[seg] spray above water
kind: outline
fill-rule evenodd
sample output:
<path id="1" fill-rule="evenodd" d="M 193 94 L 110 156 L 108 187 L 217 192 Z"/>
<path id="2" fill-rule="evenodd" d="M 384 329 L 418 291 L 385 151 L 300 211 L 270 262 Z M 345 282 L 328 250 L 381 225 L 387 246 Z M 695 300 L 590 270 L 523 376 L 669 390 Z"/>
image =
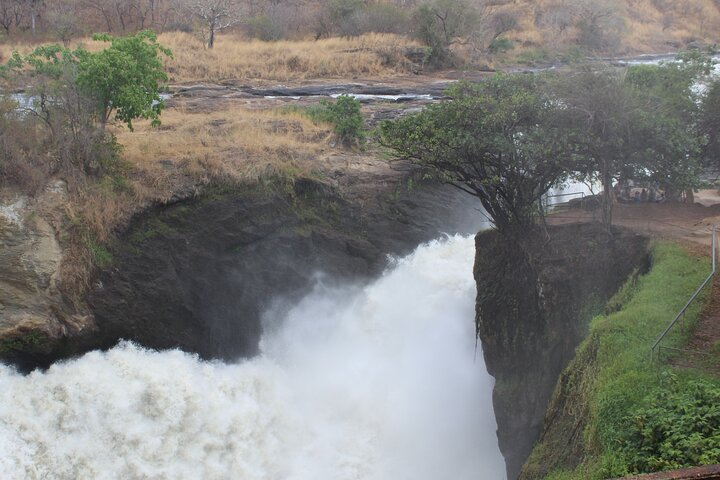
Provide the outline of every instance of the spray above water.
<path id="1" fill-rule="evenodd" d="M 321 285 L 280 318 L 268 318 L 260 357 L 236 364 L 199 361 L 196 357 L 177 351 L 153 352 L 125 343 L 105 353 L 92 352 L 76 360 L 51 367 L 47 372 L 21 376 L 8 367 L 0 367 L 0 478 L 147 478 L 307 480 L 375 480 L 502 479 L 505 468 L 497 443 L 491 399 L 492 382 L 479 355 L 474 361 L 474 283 L 471 271 L 474 250 L 472 238 L 456 237 L 419 247 L 412 255 L 398 261 L 378 280 L 365 288 L 331 288 Z"/>

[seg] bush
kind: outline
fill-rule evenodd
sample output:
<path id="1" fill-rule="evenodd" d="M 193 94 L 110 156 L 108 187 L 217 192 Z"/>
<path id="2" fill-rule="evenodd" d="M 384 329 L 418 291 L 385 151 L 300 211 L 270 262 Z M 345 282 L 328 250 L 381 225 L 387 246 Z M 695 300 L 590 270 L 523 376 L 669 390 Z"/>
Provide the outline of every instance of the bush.
<path id="1" fill-rule="evenodd" d="M 406 11 L 395 5 L 388 3 L 373 3 L 366 6 L 364 10 L 365 24 L 365 32 L 388 33 L 403 34 L 408 32 L 409 28 L 409 16 Z"/>
<path id="2" fill-rule="evenodd" d="M 661 386 L 646 397 L 642 406 L 635 408 L 626 419 L 625 426 L 627 433 L 622 439 L 621 451 L 626 457 L 630 472 L 648 472 L 675 469 L 700 465 L 720 463 L 720 386 L 701 380 L 682 381 L 672 375 L 666 375 L 665 380 Z"/>
<path id="3" fill-rule="evenodd" d="M 504 37 L 500 37 L 493 40 L 488 48 L 491 53 L 501 53 L 510 50 L 514 48 L 512 41 Z"/>
<path id="4" fill-rule="evenodd" d="M 360 108 L 360 102 L 351 96 L 342 93 L 334 102 L 326 100 L 322 100 L 319 105 L 310 107 L 300 110 L 300 112 L 315 122 L 324 122 L 332 124 L 334 132 L 346 147 L 355 143 L 363 143 L 365 139 L 364 124 Z M 291 111 L 295 109 L 290 108 L 285 111 Z"/>
<path id="5" fill-rule="evenodd" d="M 413 36 L 419 41 L 430 48 L 429 62 L 435 66 L 444 66 L 453 62 L 450 47 L 459 39 L 471 33 L 477 26 L 479 16 L 477 11 L 467 0 L 434 0 L 431 2 L 420 5 L 413 14 Z"/>
<path id="6" fill-rule="evenodd" d="M 249 18 L 246 26 L 249 36 L 265 41 L 274 41 L 282 39 L 284 35 L 282 28 L 278 25 L 269 17 L 263 14 L 264 15 L 259 15 Z"/>
<path id="7" fill-rule="evenodd" d="M 407 32 L 409 28 L 409 17 L 404 10 L 392 4 L 386 3 L 373 3 L 367 4 L 359 0 L 329 0 L 325 5 L 318 19 L 317 32 L 317 37 L 333 34 L 344 36 L 358 36 L 368 32 L 401 34 Z"/>

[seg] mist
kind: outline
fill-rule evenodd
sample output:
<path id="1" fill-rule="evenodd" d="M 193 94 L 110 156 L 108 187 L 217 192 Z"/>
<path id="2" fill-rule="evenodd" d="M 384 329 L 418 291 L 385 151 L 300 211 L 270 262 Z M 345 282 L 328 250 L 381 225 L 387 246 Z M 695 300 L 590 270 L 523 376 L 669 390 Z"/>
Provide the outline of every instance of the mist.
<path id="1" fill-rule="evenodd" d="M 475 284 L 472 275 L 474 245 L 472 237 L 457 236 L 422 246 L 406 258 L 395 260 L 383 276 L 368 286 L 345 287 L 318 282 L 313 292 L 291 307 L 281 302 L 264 316 L 265 331 L 259 357 L 233 364 L 200 361 L 197 357 L 178 351 L 153 352 L 125 342 L 107 352 L 92 352 L 76 360 L 53 365 L 49 370 L 22 376 L 7 366 L 0 366 L 0 478 L 178 478 L 435 480 L 440 479 L 504 479 L 505 464 L 498 448 L 491 396 L 493 381 L 484 367 L 482 352 L 475 351 L 474 322 Z"/>

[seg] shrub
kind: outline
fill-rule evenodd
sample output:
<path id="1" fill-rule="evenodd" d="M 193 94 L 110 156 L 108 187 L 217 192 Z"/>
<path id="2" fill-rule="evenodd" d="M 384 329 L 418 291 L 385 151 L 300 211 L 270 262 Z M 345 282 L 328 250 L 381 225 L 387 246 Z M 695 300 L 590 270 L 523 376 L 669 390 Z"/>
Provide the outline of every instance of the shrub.
<path id="1" fill-rule="evenodd" d="M 491 53 L 501 53 L 510 50 L 514 48 L 512 41 L 507 38 L 501 37 L 493 40 L 488 48 Z"/>
<path id="2" fill-rule="evenodd" d="M 345 146 L 349 145 L 357 141 L 362 143 L 364 141 L 363 122 L 360 107 L 360 102 L 356 99 L 348 95 L 343 94 L 338 97 L 335 102 L 325 101 L 321 103 L 326 112 L 325 115 L 327 120 L 334 125 L 334 131 L 338 136 Z"/>
<path id="3" fill-rule="evenodd" d="M 635 408 L 625 421 L 626 434 L 621 441 L 621 452 L 626 456 L 629 469 L 633 472 L 649 472 L 716 463 L 720 461 L 720 387 L 704 380 L 681 381 L 673 375 L 666 375 L 665 380 L 656 391 L 651 392 L 640 407 Z"/>
<path id="4" fill-rule="evenodd" d="M 360 108 L 360 102 L 351 96 L 346 94 L 341 94 L 334 102 L 327 100 L 322 100 L 319 105 L 307 107 L 300 109 L 293 107 L 282 109 L 286 112 L 298 111 L 309 118 L 314 122 L 323 122 L 332 124 L 334 132 L 346 147 L 356 142 L 363 143 L 365 139 L 364 124 Z"/>
<path id="5" fill-rule="evenodd" d="M 249 36 L 265 41 L 274 41 L 282 39 L 284 35 L 282 28 L 277 24 L 268 16 L 263 14 L 252 17 L 247 20 L 246 28 L 248 32 Z"/>
<path id="6" fill-rule="evenodd" d="M 479 16 L 477 11 L 467 0 L 434 0 L 431 2 L 422 4 L 415 11 L 413 15 L 413 36 L 419 41 L 430 48 L 430 55 L 429 62 L 435 66 L 443 66 L 453 62 L 450 47 L 460 39 L 473 32 L 477 25 Z"/>
<path id="7" fill-rule="evenodd" d="M 403 34 L 408 32 L 409 28 L 409 16 L 406 11 L 395 5 L 388 3 L 371 3 L 365 7 L 364 12 L 365 27 L 363 31 L 367 32 Z"/>
<path id="8" fill-rule="evenodd" d="M 368 32 L 383 33 L 406 33 L 409 28 L 408 22 L 409 18 L 404 10 L 392 4 L 386 3 L 366 3 L 359 0 L 329 0 L 324 6 L 317 21 L 316 31 L 317 37 L 326 36 L 332 33 L 341 36 L 358 36 Z"/>

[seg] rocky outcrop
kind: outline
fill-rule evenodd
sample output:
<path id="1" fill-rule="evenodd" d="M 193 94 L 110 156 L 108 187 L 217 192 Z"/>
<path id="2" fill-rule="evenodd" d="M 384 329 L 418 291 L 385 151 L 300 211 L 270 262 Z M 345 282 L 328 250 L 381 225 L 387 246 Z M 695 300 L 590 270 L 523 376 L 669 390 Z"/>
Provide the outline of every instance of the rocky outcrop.
<path id="1" fill-rule="evenodd" d="M 54 210 L 66 200 L 65 186 L 61 181 L 51 185 L 35 199 L 17 195 L 7 200 L 0 207 L 0 356 L 23 365 L 27 362 L 33 364 L 52 352 L 54 339 L 76 334 L 89 326 L 86 316 L 68 313 L 59 288 L 59 270 L 63 253 L 54 228 L 48 219 L 50 211 Z"/>
<path id="2" fill-rule="evenodd" d="M 545 412 L 560 373 L 573 356 L 577 347 L 586 334 L 589 320 L 633 273 L 647 268 L 649 260 L 645 238 L 624 230 L 616 230 L 609 237 L 598 224 L 579 224 L 551 228 L 549 240 L 542 235 L 531 235 L 524 243 L 524 252 L 509 246 L 497 232 L 481 232 L 476 239 L 477 253 L 474 273 L 478 284 L 477 325 L 488 370 L 496 379 L 493 400 L 498 427 L 499 444 L 506 461 L 508 479 L 517 478 L 542 429 Z"/>
<path id="3" fill-rule="evenodd" d="M 99 329 L 92 338 L 102 346 L 110 346 L 123 337 L 153 348 L 179 348 L 197 353 L 206 358 L 234 359 L 253 355 L 257 352 L 263 313 L 303 296 L 318 281 L 361 281 L 379 273 L 386 266 L 386 254 L 403 253 L 421 241 L 435 237 L 444 229 L 457 232 L 460 225 L 451 225 L 452 211 L 467 199 L 444 188 L 432 187 L 432 208 L 416 203 L 424 197 L 418 192 L 396 199 L 387 198 L 368 209 L 347 200 L 335 188 L 323 182 L 304 180 L 295 183 L 291 190 L 275 191 L 253 186 L 235 188 L 230 191 L 209 191 L 201 199 L 150 212 L 136 222 L 113 250 L 114 267 L 103 271 L 88 299 Z"/>
<path id="4" fill-rule="evenodd" d="M 0 358 L 29 369 L 92 349 L 110 347 L 120 339 L 129 339 L 151 348 L 180 348 L 208 358 L 232 359 L 257 353 L 263 311 L 280 308 L 281 300 L 293 300 L 306 293 L 321 276 L 328 281 L 362 281 L 382 272 L 389 254 L 405 254 L 419 243 L 445 233 L 477 231 L 479 217 L 472 197 L 449 187 L 436 185 L 412 186 L 412 168 L 390 168 L 386 162 L 366 157 L 350 159 L 329 157 L 324 179 L 301 179 L 294 182 L 270 180 L 249 185 L 205 187 L 201 194 L 173 200 L 173 204 L 152 206 L 135 217 L 129 228 L 109 247 L 112 265 L 97 273 L 87 298 L 88 315 L 80 315 L 66 306 L 58 288 L 58 269 L 63 254 L 56 230 L 39 213 L 37 201 L 22 208 L 8 207 L 1 227 L 5 239 L 2 251 L 3 283 L 0 287 L 2 310 Z"/>

